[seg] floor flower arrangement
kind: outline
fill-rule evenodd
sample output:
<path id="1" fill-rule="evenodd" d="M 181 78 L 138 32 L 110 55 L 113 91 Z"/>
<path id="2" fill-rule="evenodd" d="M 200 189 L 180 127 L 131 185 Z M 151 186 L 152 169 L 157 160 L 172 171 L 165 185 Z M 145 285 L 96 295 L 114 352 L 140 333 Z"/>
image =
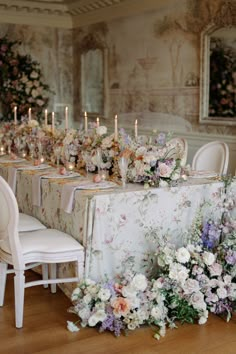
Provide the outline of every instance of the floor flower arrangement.
<path id="1" fill-rule="evenodd" d="M 75 313 L 79 318 L 76 324 L 68 320 L 68 330 L 73 331 L 79 331 L 78 322 L 83 327 L 97 327 L 100 332 L 111 331 L 117 336 L 130 330 L 134 330 L 144 324 L 152 326 L 155 330 L 154 338 L 158 339 L 166 334 L 166 328 L 175 328 L 180 323 L 192 323 L 197 322 L 201 325 L 207 322 L 209 313 L 222 316 L 229 322 L 232 314 L 236 309 L 236 201 L 235 196 L 225 191 L 222 191 L 221 217 L 216 220 L 201 218 L 201 224 L 199 224 L 199 214 L 184 246 L 177 247 L 170 242 L 161 240 L 152 256 L 155 261 L 156 275 L 148 279 L 144 274 L 133 274 L 128 272 L 119 278 L 97 283 L 88 279 L 83 280 L 73 292 L 72 297 L 73 306 L 69 311 Z"/>

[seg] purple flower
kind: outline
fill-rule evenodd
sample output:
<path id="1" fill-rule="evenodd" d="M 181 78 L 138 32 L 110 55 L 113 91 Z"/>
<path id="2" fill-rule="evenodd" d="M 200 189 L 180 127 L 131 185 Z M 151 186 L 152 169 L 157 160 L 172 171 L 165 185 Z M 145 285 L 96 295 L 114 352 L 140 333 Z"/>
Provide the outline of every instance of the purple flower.
<path id="1" fill-rule="evenodd" d="M 221 234 L 221 228 L 219 228 L 211 221 L 207 221 L 203 226 L 201 238 L 203 243 L 203 246 L 209 249 L 212 249 L 218 245 L 219 243 L 220 238 Z"/>
<path id="2" fill-rule="evenodd" d="M 228 251 L 225 257 L 226 262 L 231 265 L 235 265 L 236 263 L 236 251 L 228 250 Z"/>

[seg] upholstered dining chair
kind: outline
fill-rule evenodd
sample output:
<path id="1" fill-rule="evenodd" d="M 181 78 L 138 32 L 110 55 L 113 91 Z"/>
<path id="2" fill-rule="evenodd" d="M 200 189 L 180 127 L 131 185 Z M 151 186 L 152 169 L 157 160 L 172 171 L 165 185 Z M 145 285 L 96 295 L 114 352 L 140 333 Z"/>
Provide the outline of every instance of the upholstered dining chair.
<path id="1" fill-rule="evenodd" d="M 19 218 L 18 231 L 21 232 L 33 231 L 46 229 L 46 226 L 41 223 L 38 219 L 34 217 L 24 213 L 19 213 Z"/>
<path id="2" fill-rule="evenodd" d="M 193 158 L 192 163 L 192 170 L 210 170 L 216 172 L 221 175 L 227 173 L 229 160 L 229 149 L 227 144 L 223 142 L 219 141 L 213 141 L 204 145 L 198 149 Z"/>
<path id="3" fill-rule="evenodd" d="M 174 144 L 179 151 L 176 151 L 176 153 L 178 156 L 180 151 L 180 155 L 182 155 L 181 161 L 181 165 L 182 167 L 186 165 L 187 161 L 188 153 L 188 143 L 186 139 L 181 137 L 174 137 L 176 138 L 172 138 L 167 144 Z"/>
<path id="4" fill-rule="evenodd" d="M 2 208 L 0 222 L 0 306 L 3 306 L 4 300 L 6 280 L 7 274 L 14 273 L 15 315 L 15 324 L 17 328 L 23 327 L 24 297 L 25 288 L 38 285 L 49 284 L 54 284 L 70 282 L 78 282 L 79 278 L 83 276 L 84 262 L 84 247 L 71 236 L 67 234 L 54 229 L 48 229 L 22 233 L 18 233 L 18 228 L 19 214 L 17 202 L 15 196 L 6 181 L 0 177 L 0 204 Z M 29 282 L 25 282 L 25 270 L 30 269 L 39 264 L 48 264 L 54 265 L 58 263 L 71 262 L 77 262 L 76 275 L 70 278 L 59 278 L 41 279 Z M 11 265 L 13 269 L 8 269 L 8 265 Z"/>

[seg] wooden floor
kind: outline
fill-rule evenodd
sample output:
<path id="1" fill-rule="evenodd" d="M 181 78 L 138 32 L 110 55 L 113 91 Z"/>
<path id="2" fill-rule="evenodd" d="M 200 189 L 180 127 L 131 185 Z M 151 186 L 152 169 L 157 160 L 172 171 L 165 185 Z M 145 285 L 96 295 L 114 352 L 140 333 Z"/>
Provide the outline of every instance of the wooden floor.
<path id="1" fill-rule="evenodd" d="M 159 341 L 152 338 L 153 333 L 151 329 L 147 327 L 130 332 L 129 336 L 123 336 L 116 338 L 110 333 L 99 334 L 96 329 L 86 328 L 77 333 L 70 333 L 66 328 L 66 320 L 76 320 L 76 315 L 66 313 L 71 301 L 59 290 L 56 294 L 51 294 L 48 289 L 42 287 L 26 288 L 25 304 L 24 325 L 24 329 L 18 329 L 14 328 L 13 278 L 9 276 L 4 307 L 0 309 L 0 354 L 33 354 L 37 353 L 46 354 L 82 354 L 103 353 L 142 354 L 148 353 L 169 354 L 236 354 L 236 315 L 228 325 L 222 319 L 212 316 L 206 325 L 201 326 L 197 325 L 184 325 L 175 330 L 168 330 L 165 337 Z M 38 276 L 33 273 L 29 273 L 30 277 L 34 278 Z"/>

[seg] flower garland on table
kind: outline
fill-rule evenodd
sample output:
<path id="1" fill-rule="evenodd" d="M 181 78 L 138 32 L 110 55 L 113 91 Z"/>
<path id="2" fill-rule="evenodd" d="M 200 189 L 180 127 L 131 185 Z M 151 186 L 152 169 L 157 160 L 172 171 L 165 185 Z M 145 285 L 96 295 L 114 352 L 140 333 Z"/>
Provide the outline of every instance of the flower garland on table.
<path id="1" fill-rule="evenodd" d="M 80 319 L 75 323 L 68 321 L 67 326 L 70 331 L 80 331 L 77 322 L 83 327 L 97 327 L 101 333 L 106 330 L 112 332 L 117 336 L 124 332 L 138 328 L 144 323 L 156 328 L 154 336 L 156 340 L 165 335 L 167 328 L 176 328 L 178 323 L 193 323 L 197 320 L 200 325 L 207 322 L 209 313 L 225 316 L 228 322 L 236 308 L 236 222 L 235 218 L 236 200 L 234 194 L 224 192 L 222 196 L 221 208 L 223 212 L 221 220 L 208 220 L 199 224 L 198 216 L 185 246 L 177 248 L 170 242 L 161 240 L 155 252 L 152 256 L 156 261 L 156 276 L 149 281 L 145 275 L 139 274 L 133 274 L 128 271 L 119 279 L 101 282 L 97 283 L 88 279 L 83 280 L 73 292 L 71 298 L 74 306 L 68 311 L 76 314 Z"/>
<path id="2" fill-rule="evenodd" d="M 0 38 L 0 86 L 1 84 L 0 98 L 3 109 L 3 115 L 2 119 L 5 120 L 13 119 L 13 110 L 16 105 L 18 116 L 26 116 L 29 108 L 32 108 L 32 113 L 38 118 L 40 118 L 43 110 L 47 105 L 49 100 L 48 96 L 51 92 L 49 86 L 45 84 L 39 63 L 33 60 L 30 55 L 22 55 L 17 52 L 17 47 L 22 43 L 18 40 L 12 41 L 5 37 Z"/>
<path id="3" fill-rule="evenodd" d="M 140 137 L 140 139 L 133 139 L 121 128 L 116 142 L 113 134 L 109 135 L 105 126 L 96 127 L 96 125 L 92 123 L 87 131 L 71 129 L 67 131 L 55 128 L 53 134 L 50 126 L 46 126 L 40 127 L 37 121 L 32 119 L 29 123 L 23 120 L 20 125 L 5 123 L 0 127 L 1 143 L 7 146 L 5 132 L 12 137 L 12 145 L 14 145 L 14 136 L 24 136 L 24 141 L 28 142 L 33 140 L 41 143 L 45 157 L 55 163 L 58 154 L 60 154 L 60 162 L 64 164 L 69 161 L 76 163 L 78 168 L 85 168 L 90 172 L 95 172 L 99 169 L 106 170 L 115 177 L 120 177 L 119 162 L 120 157 L 125 157 L 128 163 L 127 176 L 129 182 L 143 183 L 148 186 L 162 186 L 175 185 L 177 180 L 181 179 L 182 167 L 182 158 L 184 154 L 183 148 L 179 146 L 177 142 L 169 140 L 170 136 L 163 133 L 159 133 L 153 143 Z M 101 161 L 98 162 L 97 152 L 99 148 L 101 155 Z"/>

